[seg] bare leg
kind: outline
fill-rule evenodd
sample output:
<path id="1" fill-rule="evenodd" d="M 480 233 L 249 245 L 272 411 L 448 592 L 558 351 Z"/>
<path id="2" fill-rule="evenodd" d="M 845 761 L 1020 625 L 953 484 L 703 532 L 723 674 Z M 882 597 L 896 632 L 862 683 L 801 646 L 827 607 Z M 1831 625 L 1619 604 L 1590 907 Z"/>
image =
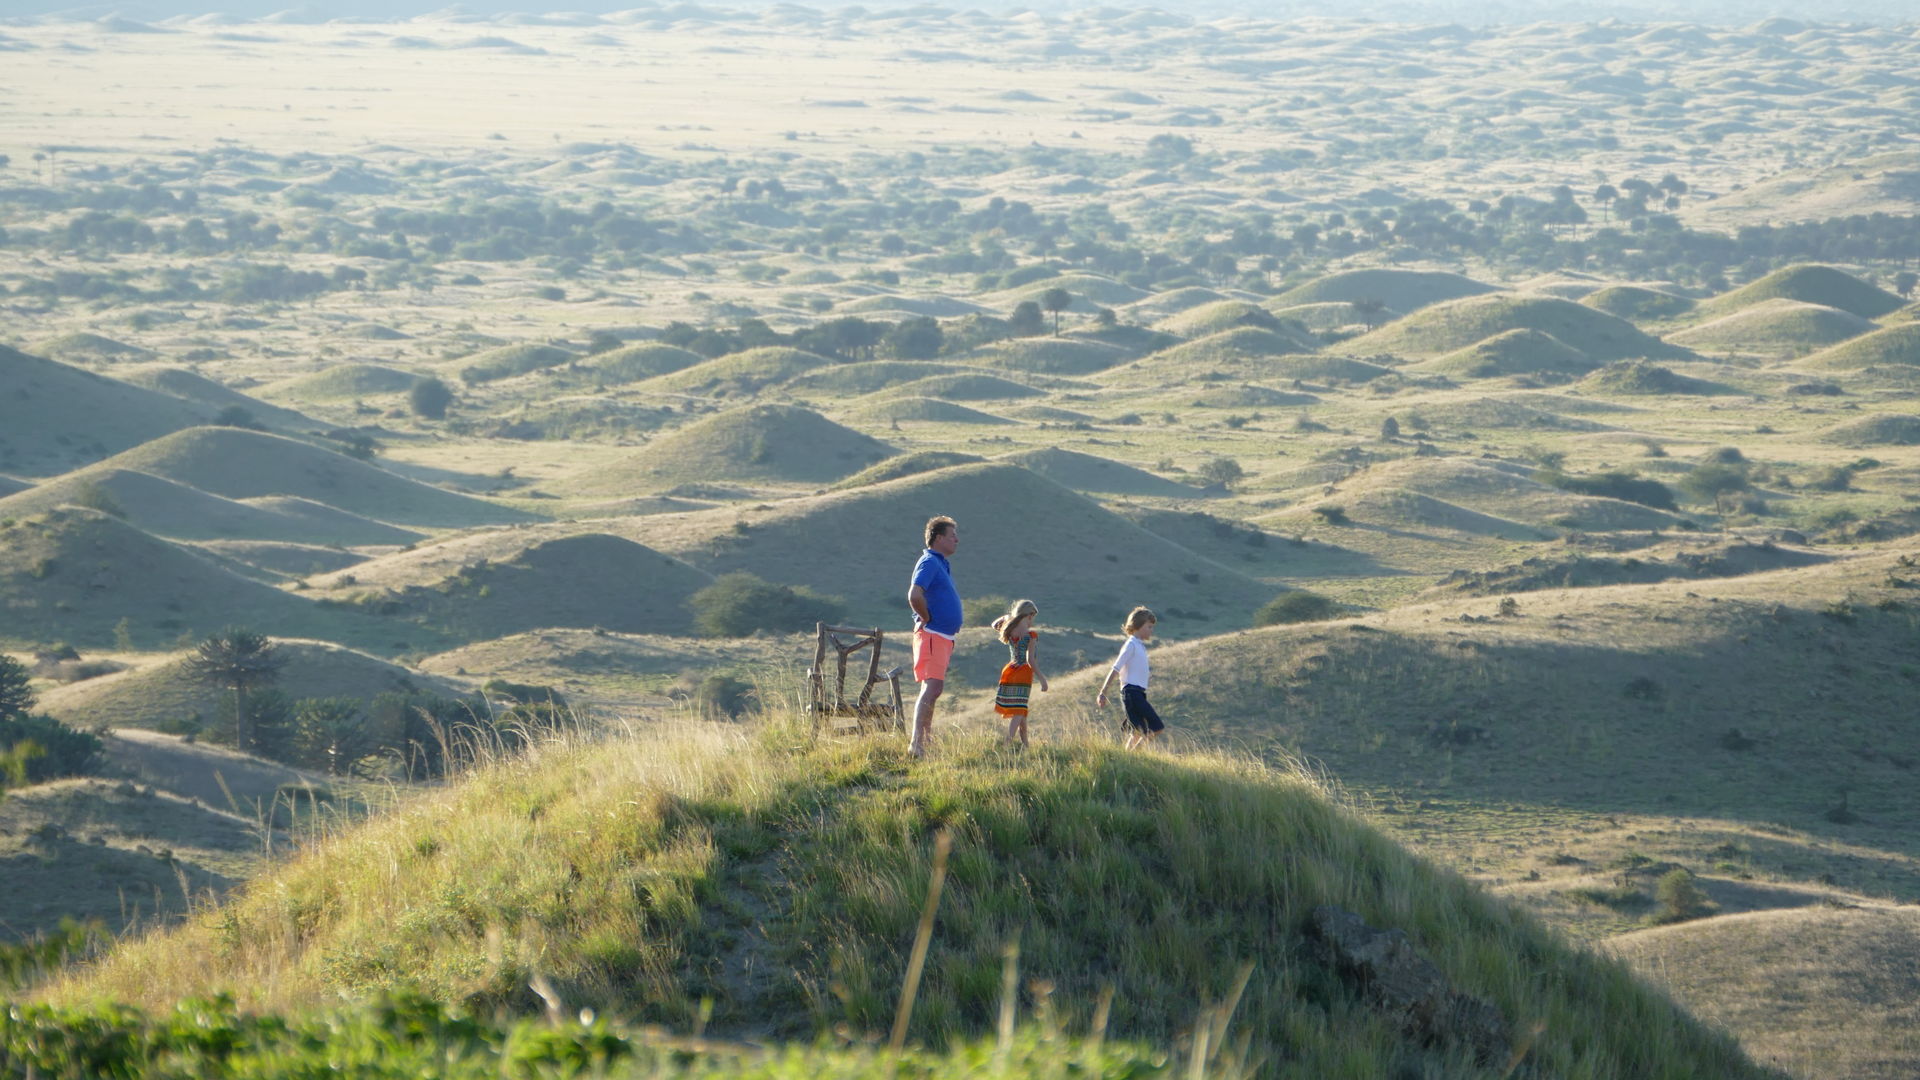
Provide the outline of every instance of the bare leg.
<path id="1" fill-rule="evenodd" d="M 1022 723 L 1022 719 L 1018 716 L 1014 716 L 1009 718 L 1006 738 L 1009 744 L 1017 740 Z"/>
<path id="2" fill-rule="evenodd" d="M 914 728 L 910 744 L 909 753 L 916 758 L 924 757 L 928 745 L 936 704 L 944 688 L 944 679 L 928 679 L 923 682 L 921 691 L 916 701 Z"/>

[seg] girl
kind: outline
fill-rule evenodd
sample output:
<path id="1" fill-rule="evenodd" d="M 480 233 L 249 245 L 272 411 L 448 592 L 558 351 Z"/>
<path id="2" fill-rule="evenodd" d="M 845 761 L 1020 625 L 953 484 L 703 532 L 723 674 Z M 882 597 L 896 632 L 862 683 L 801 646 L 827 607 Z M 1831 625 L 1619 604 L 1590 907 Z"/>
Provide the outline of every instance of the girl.
<path id="1" fill-rule="evenodd" d="M 1032 600 L 1023 599 L 1012 604 L 1006 614 L 994 620 L 991 625 L 1009 649 L 1009 661 L 1002 670 L 996 694 L 995 711 L 1009 719 L 1007 742 L 1025 748 L 1028 742 L 1027 718 L 1031 688 L 1036 681 L 1043 692 L 1048 691 L 1048 680 L 1036 667 L 1034 652 L 1037 634 L 1031 627 L 1037 615 L 1037 607 Z"/>
<path id="2" fill-rule="evenodd" d="M 1101 686 L 1096 701 L 1097 707 L 1105 708 L 1108 702 L 1107 689 L 1118 675 L 1122 684 L 1122 698 L 1129 729 L 1126 742 L 1127 750 L 1136 749 L 1158 737 L 1165 726 L 1145 696 L 1151 672 L 1145 644 L 1152 639 L 1158 617 L 1145 606 L 1138 606 L 1128 614 L 1122 626 L 1127 638 Z"/>

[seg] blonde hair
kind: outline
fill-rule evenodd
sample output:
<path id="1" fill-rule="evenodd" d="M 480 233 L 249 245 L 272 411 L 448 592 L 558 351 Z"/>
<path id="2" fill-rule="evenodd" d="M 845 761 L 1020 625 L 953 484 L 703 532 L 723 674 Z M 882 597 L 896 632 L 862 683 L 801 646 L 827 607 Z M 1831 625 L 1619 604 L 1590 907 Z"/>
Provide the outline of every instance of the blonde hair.
<path id="1" fill-rule="evenodd" d="M 1037 616 L 1037 606 L 1031 599 L 1022 599 L 1012 603 L 1006 614 L 994 619 L 991 625 L 1003 642 L 1010 644 L 1015 640 L 1011 635 L 1012 627 L 1024 617 Z"/>
<path id="2" fill-rule="evenodd" d="M 1128 613 L 1123 624 L 1123 632 L 1129 635 L 1133 635 L 1146 626 L 1157 624 L 1157 617 L 1154 612 L 1144 606 L 1137 606 Z"/>

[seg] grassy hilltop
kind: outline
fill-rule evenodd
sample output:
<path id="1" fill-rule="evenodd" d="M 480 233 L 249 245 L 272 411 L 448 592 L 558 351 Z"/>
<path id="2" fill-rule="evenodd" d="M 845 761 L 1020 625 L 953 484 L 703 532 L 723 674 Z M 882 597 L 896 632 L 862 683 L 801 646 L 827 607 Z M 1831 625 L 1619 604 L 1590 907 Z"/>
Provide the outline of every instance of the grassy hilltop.
<path id="1" fill-rule="evenodd" d="M 165 1010 L 182 997 L 230 990 L 247 1007 L 288 1011 L 402 988 L 475 1007 L 537 1008 L 527 982 L 572 1007 L 688 1027 L 711 1001 L 710 1033 L 802 1040 L 845 1023 L 856 1033 L 887 1027 L 929 878 L 933 833 L 951 829 L 955 846 L 911 1032 L 933 1046 L 991 1031 L 998 1011 L 1004 945 L 1018 943 L 1020 977 L 1048 980 L 1055 1016 L 1079 1030 L 1103 987 L 1113 987 L 1109 1035 L 1169 1045 L 1252 964 L 1232 1025 L 1282 1075 L 1362 1078 L 1396 1073 L 1503 1076 L 1507 1063 L 1476 1068 L 1458 1047 L 1411 1044 L 1319 959 L 1303 933 L 1314 905 L 1337 904 L 1380 926 L 1399 928 L 1462 990 L 1490 999 L 1511 1021 L 1517 1045 L 1543 1074 L 1570 1077 L 1762 1076 L 1724 1036 L 1705 1030 L 1611 961 L 1571 948 L 1507 905 L 1399 848 L 1344 810 L 1306 777 L 1220 756 L 1134 756 L 1076 737 L 1015 757 L 979 738 L 950 734 L 935 761 L 911 766 L 895 740 L 818 742 L 781 721 L 758 729 L 703 725 L 546 746 L 315 844 L 177 930 L 131 943 L 43 990 L 42 1000 L 73 1004 L 108 998 Z"/>

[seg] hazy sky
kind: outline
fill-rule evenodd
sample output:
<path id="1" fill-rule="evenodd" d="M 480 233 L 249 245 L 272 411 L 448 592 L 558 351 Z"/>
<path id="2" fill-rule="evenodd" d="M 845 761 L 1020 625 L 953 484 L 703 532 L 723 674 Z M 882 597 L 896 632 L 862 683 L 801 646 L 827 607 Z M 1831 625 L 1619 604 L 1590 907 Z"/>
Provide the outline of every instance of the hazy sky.
<path id="1" fill-rule="evenodd" d="M 943 7 L 1066 12 L 1079 7 L 1150 7 L 1202 16 L 1245 14 L 1279 18 L 1316 14 L 1361 15 L 1382 19 L 1443 20 L 1474 24 L 1547 20 L 1593 20 L 1614 16 L 1629 21 L 1685 21 L 1740 24 L 1775 15 L 1822 21 L 1920 21 L 1920 0 L 1699 0 L 1684 4 L 1646 0 L 1607 2 L 1603 0 L 1181 0 L 1152 4 L 1073 2 L 1069 0 L 958 0 Z M 0 0 L 0 18 L 55 15 L 73 18 L 96 18 L 109 15 L 152 20 L 175 16 L 223 13 L 246 18 L 262 17 L 291 9 L 316 18 L 406 18 L 455 8 L 476 14 L 579 12 L 612 12 L 644 5 L 638 0 L 469 0 L 453 6 L 442 0 L 141 0 L 85 5 L 66 0 Z M 875 11 L 912 6 L 907 0 L 878 0 L 860 5 Z M 773 1 L 713 4 L 719 7 L 762 7 Z M 832 3 L 807 5 L 835 10 L 849 5 Z M 676 0 L 660 0 L 657 7 L 675 6 Z"/>

